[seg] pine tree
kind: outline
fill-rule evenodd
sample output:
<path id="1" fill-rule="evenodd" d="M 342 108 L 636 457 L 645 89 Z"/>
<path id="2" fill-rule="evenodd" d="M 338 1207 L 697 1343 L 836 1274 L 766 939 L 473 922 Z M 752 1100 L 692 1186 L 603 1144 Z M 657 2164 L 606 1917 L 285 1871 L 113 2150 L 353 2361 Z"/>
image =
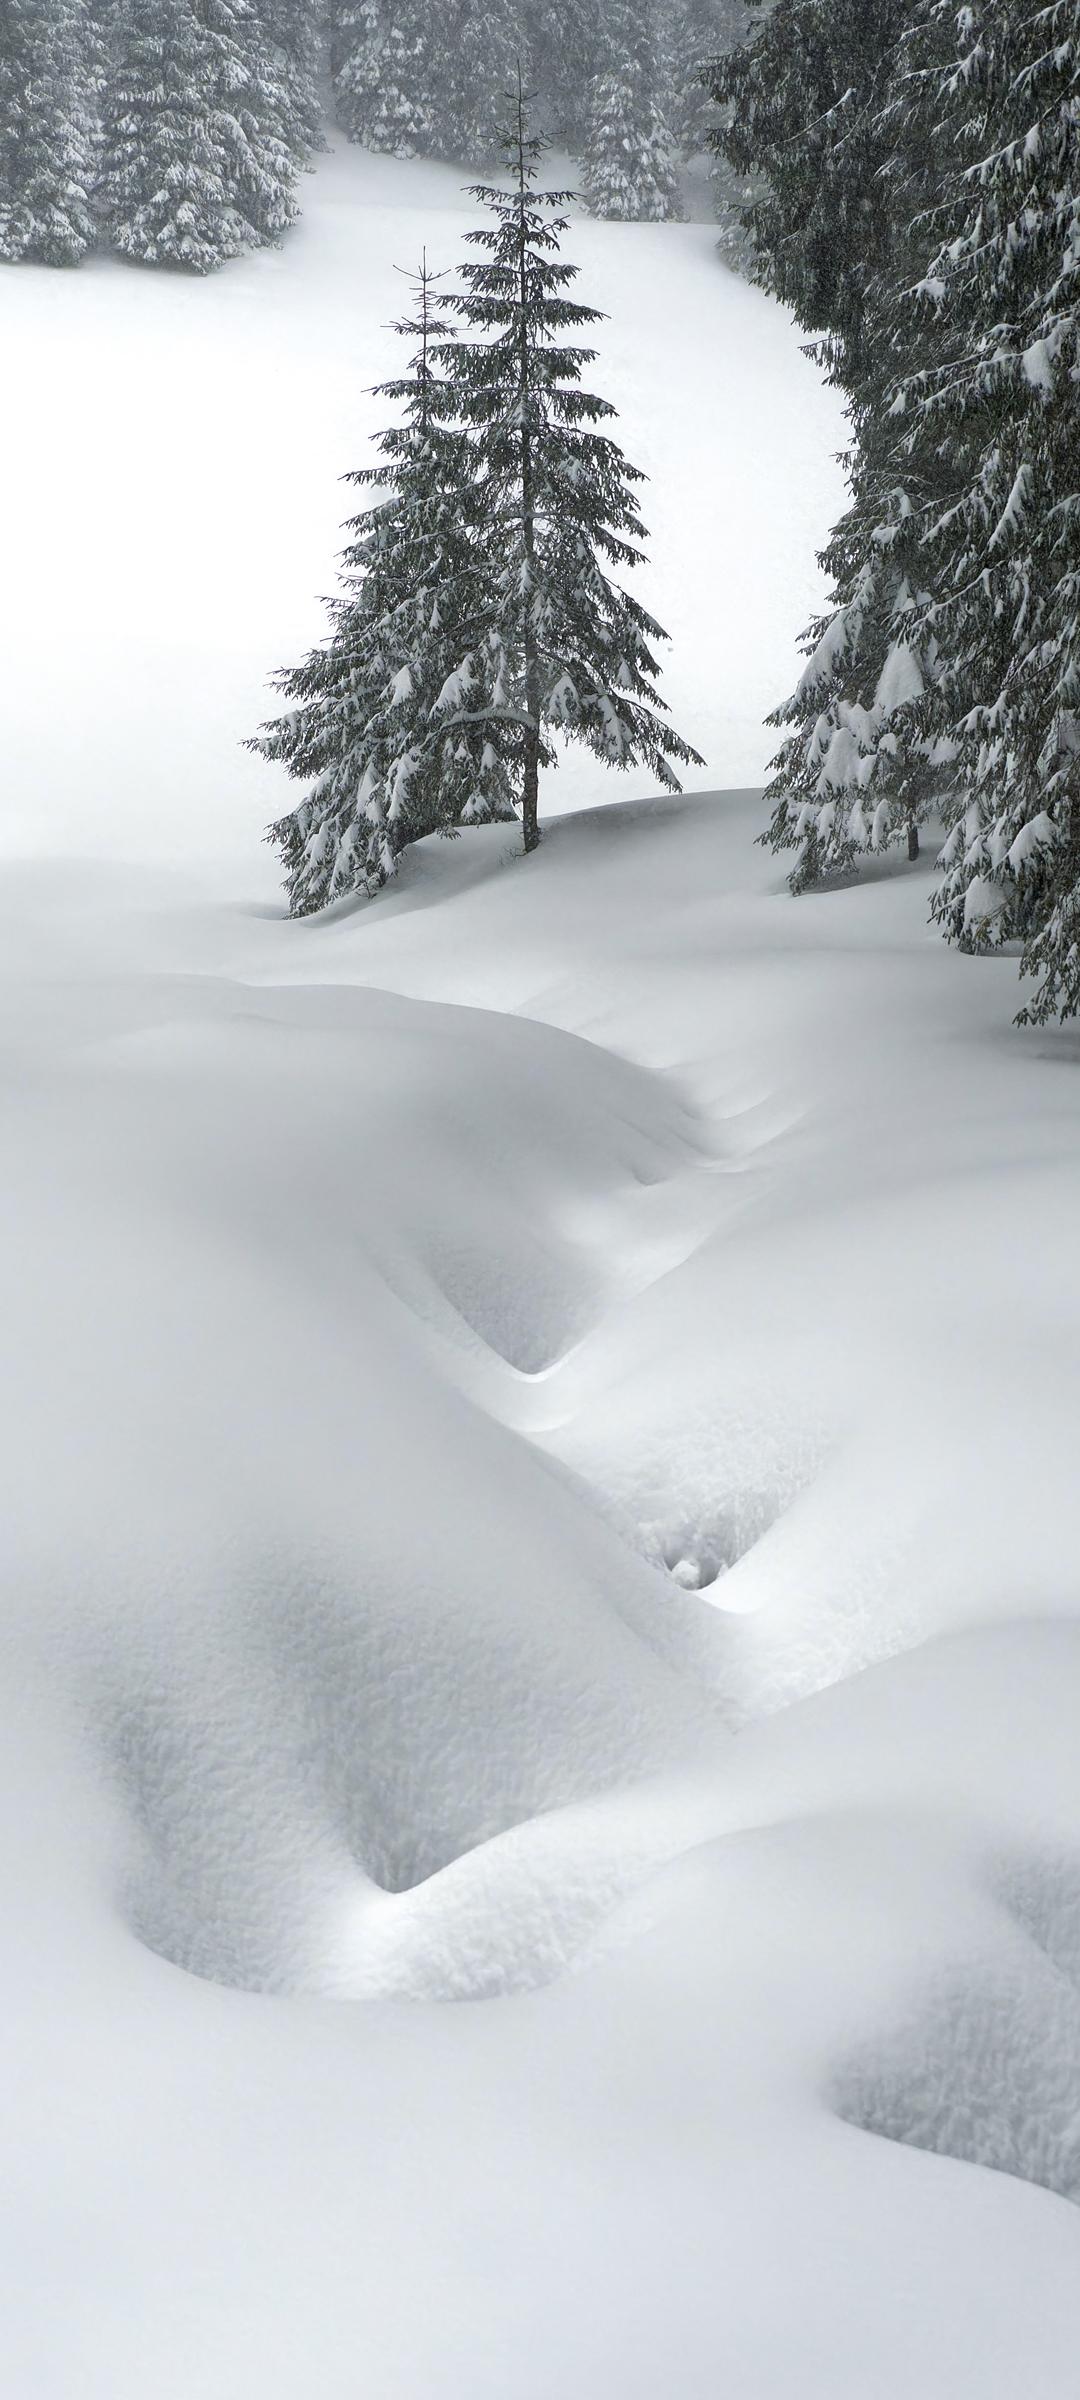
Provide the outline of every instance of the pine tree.
<path id="1" fill-rule="evenodd" d="M 382 465 L 357 471 L 346 480 L 377 496 L 348 526 L 343 595 L 331 602 L 332 639 L 274 682 L 292 706 L 248 746 L 313 787 L 298 807 L 273 824 L 268 837 L 282 850 L 291 913 L 308 914 L 356 890 L 374 891 L 394 872 L 405 846 L 423 836 L 515 814 L 506 771 L 483 731 L 483 711 L 491 696 L 485 653 L 477 639 L 490 572 L 468 445 L 450 421 L 453 392 L 434 355 L 450 329 L 436 317 L 434 283 L 425 263 L 417 279 L 418 313 L 396 326 L 401 337 L 419 344 L 404 375 L 378 388 L 401 410 L 401 420 L 377 439 Z"/>
<path id="2" fill-rule="evenodd" d="M 322 56 L 323 12 L 321 0 L 256 0 L 256 11 L 270 55 L 280 96 L 278 128 L 294 161 L 303 167 L 313 153 L 324 148 L 320 83 Z"/>
<path id="3" fill-rule="evenodd" d="M 706 79 L 718 60 L 740 45 L 747 31 L 747 11 L 745 0 L 674 0 L 669 30 L 671 100 L 668 114 L 674 135 L 684 157 L 691 158 L 708 150 L 717 124 L 717 108 Z"/>
<path id="4" fill-rule="evenodd" d="M 338 119 L 349 138 L 372 149 L 404 157 L 432 154 L 438 144 L 439 95 L 434 56 L 434 23 L 430 0 L 340 0 L 333 36 L 334 86 Z"/>
<path id="5" fill-rule="evenodd" d="M 748 0 L 675 0 L 670 26 L 670 122 L 683 158 L 689 160 L 712 153 L 711 196 L 718 227 L 718 246 L 726 264 L 745 276 L 751 272 L 754 254 L 745 220 L 760 192 L 757 179 L 745 171 L 738 174 L 716 145 L 724 116 L 711 89 L 719 60 L 744 43 L 749 31 Z"/>
<path id="6" fill-rule="evenodd" d="M 970 943 L 1022 939 L 1025 971 L 1038 980 L 1021 1022 L 1080 1013 L 1080 441 L 1080 24 L 1068 0 L 1018 10 L 990 0 L 955 17 L 936 0 L 923 0 L 927 36 L 946 34 L 950 54 L 934 80 L 934 99 L 959 156 L 976 128 L 979 154 L 942 204 L 938 250 L 924 282 L 937 311 L 936 357 L 903 383 L 899 399 L 910 448 L 935 452 L 949 486 L 949 502 L 924 538 L 932 602 L 926 614 L 943 656 L 931 710 L 934 727 L 956 753 L 957 804 L 935 911 L 949 935 Z"/>
<path id="7" fill-rule="evenodd" d="M 510 93 L 522 63 L 527 37 L 521 0 L 442 0 L 439 37 L 433 47 L 440 104 L 438 115 L 438 145 L 443 155 L 477 165 L 497 158 Z"/>
<path id="8" fill-rule="evenodd" d="M 880 172 L 891 143 L 883 142 L 883 115 L 910 0 L 774 0 L 747 0 L 752 15 L 747 39 L 717 61 L 709 80 L 721 119 L 714 145 L 738 176 L 757 179 L 761 189 L 748 214 L 757 280 L 794 313 L 799 324 L 827 338 L 829 370 L 848 392 L 866 371 L 864 348 L 868 301 L 891 264 L 897 232 L 888 178 Z"/>
<path id="9" fill-rule="evenodd" d="M 582 198 L 592 214 L 606 218 L 660 220 L 682 216 L 674 142 L 663 110 L 664 78 L 655 0 L 611 0 L 605 15 L 605 48 L 608 58 L 592 89 L 583 163 Z"/>
<path id="10" fill-rule="evenodd" d="M 809 629 L 807 663 L 794 694 L 770 721 L 793 729 L 780 748 L 766 797 L 774 806 L 764 841 L 775 850 L 796 852 L 789 880 L 794 892 L 854 867 L 863 853 L 884 851 L 903 839 L 910 861 L 919 857 L 919 832 L 951 782 L 953 751 L 928 731 L 928 709 L 940 665 L 937 643 L 926 621 L 928 594 L 921 578 L 920 530 L 925 517 L 927 482 L 914 471 L 906 482 L 868 425 L 849 459 L 855 497 L 820 557 L 833 587 L 833 607 Z"/>
<path id="11" fill-rule="evenodd" d="M 274 48 L 248 0 L 121 0 L 106 100 L 100 202 L 114 247 L 135 260 L 207 272 L 247 248 L 275 241 L 297 215 L 296 179 L 299 162 L 283 132 L 288 110 Z"/>
<path id="12" fill-rule="evenodd" d="M 917 279 L 927 255 L 921 215 L 934 201 L 937 173 L 935 119 L 925 75 L 916 72 L 904 40 L 903 8 L 892 0 L 781 0 L 740 49 L 718 64 L 713 81 L 718 102 L 729 114 L 717 144 L 733 171 L 757 174 L 760 189 L 747 212 L 758 280 L 785 302 L 815 339 L 808 347 L 845 395 L 852 430 L 847 457 L 852 502 L 821 555 L 832 589 L 831 607 L 808 629 L 806 667 L 794 694 L 773 720 L 790 730 L 775 762 L 767 842 L 794 853 L 793 890 L 854 865 L 859 855 L 903 839 L 916 857 L 920 826 L 935 806 L 950 770 L 947 748 L 928 731 L 928 697 L 939 669 L 937 641 L 927 622 L 922 533 L 942 497 L 939 466 L 925 450 L 901 450 L 890 406 L 896 375 L 894 293 Z M 918 347 L 929 332 L 925 308 L 908 325 L 908 344 Z"/>
<path id="13" fill-rule="evenodd" d="M 0 259 L 29 259 L 55 266 L 75 265 L 94 244 L 97 233 L 91 202 L 94 175 L 93 82 L 88 25 L 82 0 L 0 0 Z"/>
<path id="14" fill-rule="evenodd" d="M 538 789 L 540 768 L 554 763 L 551 735 L 556 731 L 586 743 L 604 763 L 624 767 L 643 760 L 667 789 L 679 788 L 670 761 L 702 762 L 659 716 L 652 644 L 664 635 L 638 602 L 610 579 L 607 569 L 631 570 L 642 558 L 643 529 L 634 490 L 643 479 L 600 426 L 615 415 L 611 405 L 581 389 L 581 372 L 595 355 L 578 338 L 600 313 L 565 296 L 578 271 L 560 257 L 567 194 L 535 189 L 544 144 L 529 128 L 520 86 L 515 125 L 504 138 L 512 188 L 479 186 L 474 193 L 494 219 L 469 236 L 482 257 L 463 269 L 464 290 L 452 302 L 468 336 L 441 354 L 475 444 L 492 567 L 482 647 L 492 674 L 491 701 L 472 700 L 464 722 L 481 725 L 522 805 L 525 849 L 539 840 Z"/>
<path id="15" fill-rule="evenodd" d="M 549 134 L 576 157 L 582 153 L 588 132 L 590 96 L 606 47 L 598 0 L 532 0 L 526 19 L 526 50 L 530 74 L 538 88 L 540 113 Z"/>

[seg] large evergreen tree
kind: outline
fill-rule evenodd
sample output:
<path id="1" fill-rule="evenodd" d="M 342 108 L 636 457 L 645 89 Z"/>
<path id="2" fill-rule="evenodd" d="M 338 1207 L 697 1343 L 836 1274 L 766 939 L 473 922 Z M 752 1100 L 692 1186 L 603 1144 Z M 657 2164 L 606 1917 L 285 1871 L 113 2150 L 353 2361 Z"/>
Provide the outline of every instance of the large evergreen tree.
<path id="1" fill-rule="evenodd" d="M 719 59 L 741 44 L 747 32 L 747 0 L 673 0 L 667 31 L 671 92 L 668 112 L 672 130 L 685 158 L 708 151 L 717 125 L 717 105 L 709 87 L 709 74 Z"/>
<path id="2" fill-rule="evenodd" d="M 866 351 L 874 333 L 873 306 L 882 276 L 890 271 L 898 232 L 889 177 L 881 172 L 891 145 L 882 128 L 910 0 L 773 0 L 746 0 L 751 15 L 747 39 L 717 60 L 710 79 L 714 99 L 723 116 L 714 143 L 738 175 L 758 179 L 758 194 L 748 213 L 757 279 L 821 339 L 828 371 L 851 392 L 874 366 Z"/>
<path id="3" fill-rule="evenodd" d="M 575 156 L 581 155 L 588 134 L 590 93 L 608 51 L 597 0 L 530 0 L 526 21 L 526 51 L 530 73 L 537 86 L 542 120 L 550 135 Z"/>
<path id="4" fill-rule="evenodd" d="M 501 754 L 485 739 L 484 708 L 492 701 L 488 654 L 480 637 L 492 571 L 468 444 L 451 421 L 454 393 L 434 354 L 449 328 L 435 316 L 433 281 L 425 264 L 418 278 L 418 312 L 395 329 L 417 346 L 404 375 L 379 388 L 401 413 L 377 442 L 381 463 L 347 478 L 373 497 L 349 526 L 341 595 L 330 603 L 331 641 L 274 679 L 290 708 L 249 745 L 311 787 L 299 805 L 272 825 L 269 836 L 283 854 L 291 913 L 308 914 L 355 890 L 373 891 L 392 874 L 405 847 L 422 836 L 515 813 Z"/>
<path id="5" fill-rule="evenodd" d="M 106 103 L 100 200 L 114 247 L 135 260 L 206 272 L 246 248 L 273 241 L 295 219 L 298 154 L 286 134 L 290 107 L 282 86 L 281 56 L 249 0 L 120 0 Z"/>
<path id="6" fill-rule="evenodd" d="M 0 0 L 0 259 L 30 259 L 56 266 L 75 265 L 94 244 L 96 229 L 91 202 L 94 173 L 93 82 L 89 24 L 83 0 Z"/>
<path id="7" fill-rule="evenodd" d="M 927 38 L 947 36 L 948 56 L 932 81 L 936 105 L 959 158 L 977 128 L 977 154 L 965 173 L 955 175 L 940 213 L 938 247 L 924 284 L 935 310 L 937 333 L 931 362 L 903 380 L 899 402 L 909 448 L 938 457 L 950 502 L 926 528 L 924 543 L 931 602 L 925 615 L 942 654 L 930 715 L 939 736 L 955 753 L 956 804 L 935 911 L 950 934 L 967 942 L 1023 939 L 1025 971 L 1037 980 L 1024 1022 L 1080 1012 L 1080 93 L 1080 23 L 1068 0 L 1018 8 L 987 0 L 956 17 L 937 0 L 922 0 Z M 898 309 L 898 347 L 905 352 L 909 308 Z"/>
<path id="8" fill-rule="evenodd" d="M 644 535 L 634 488 L 643 480 L 601 426 L 614 417 L 612 406 L 581 388 L 580 376 L 594 355 L 579 339 L 599 313 L 566 296 L 577 270 L 560 255 L 567 194 L 536 189 L 543 143 L 530 129 L 520 87 L 515 122 L 505 141 L 511 188 L 480 186 L 476 192 L 492 219 L 470 236 L 482 256 L 463 270 L 464 289 L 453 301 L 467 337 L 441 354 L 475 445 L 492 562 L 482 649 L 493 671 L 491 701 L 471 703 L 467 722 L 479 723 L 521 800 L 526 850 L 538 842 L 538 773 L 555 759 L 551 737 L 557 732 L 585 742 L 604 763 L 624 767 L 641 760 L 666 788 L 678 788 L 671 761 L 702 763 L 660 716 L 653 645 L 663 634 L 638 601 L 610 578 L 609 569 L 625 572 L 639 563 Z"/>
<path id="9" fill-rule="evenodd" d="M 901 837 L 915 856 L 919 827 L 939 796 L 947 752 L 926 730 L 924 699 L 938 671 L 937 641 L 925 622 L 921 535 L 941 496 L 940 468 L 925 448 L 901 451 L 890 407 L 896 374 L 893 294 L 918 277 L 926 255 L 925 212 L 933 203 L 938 172 L 936 118 L 927 77 L 916 71 L 904 45 L 906 0 L 779 0 L 768 15 L 758 14 L 747 42 L 716 65 L 712 87 L 727 118 L 716 140 L 733 171 L 757 176 L 759 188 L 746 213 L 758 277 L 816 338 L 809 347 L 845 396 L 852 428 L 847 461 L 853 499 L 821 556 L 833 592 L 829 609 L 808 630 L 808 662 L 796 690 L 774 720 L 789 730 L 775 764 L 769 843 L 795 854 L 791 881 L 795 890 Z M 907 330 L 916 345 L 928 332 L 925 309 Z"/>
<path id="10" fill-rule="evenodd" d="M 657 0 L 609 0 L 604 19 L 604 61 L 592 89 L 583 160 L 582 196 L 591 213 L 607 218 L 661 220 L 682 215 L 674 142 L 665 112 L 665 74 Z"/>
<path id="11" fill-rule="evenodd" d="M 302 166 L 315 150 L 323 149 L 321 82 L 324 14 L 321 0 L 255 0 L 256 14 L 274 63 L 279 99 L 279 129 L 294 160 Z"/>
<path id="12" fill-rule="evenodd" d="M 333 29 L 334 86 L 337 115 L 349 138 L 370 148 L 406 157 L 431 154 L 438 146 L 439 100 L 435 62 L 435 28 L 430 0 L 340 0 Z"/>
<path id="13" fill-rule="evenodd" d="M 439 99 L 439 146 L 444 155 L 480 165 L 497 158 L 509 94 L 522 64 L 527 37 L 522 0 L 443 0 L 435 58 Z"/>

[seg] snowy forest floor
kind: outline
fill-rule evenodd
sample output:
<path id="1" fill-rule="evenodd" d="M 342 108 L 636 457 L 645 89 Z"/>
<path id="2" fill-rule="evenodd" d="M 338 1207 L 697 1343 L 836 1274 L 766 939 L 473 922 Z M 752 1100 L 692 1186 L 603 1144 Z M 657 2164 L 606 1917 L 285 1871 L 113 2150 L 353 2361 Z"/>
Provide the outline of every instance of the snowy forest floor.
<path id="1" fill-rule="evenodd" d="M 320 169 L 296 244 L 200 287 L 103 268 L 5 278 L 0 303 L 20 329 L 22 463 L 8 585 L 10 856 L 0 885 L 6 1522 L 2 1650 L 6 2113 L 2 2387 L 43 2400 L 357 2400 L 1056 2400 L 1073 2386 L 1080 2319 L 1080 1492 L 1075 1469 L 1080 1036 L 1014 1034 L 1011 962 L 960 959 L 926 927 L 929 863 L 794 903 L 759 848 L 752 790 L 605 805 L 588 768 L 567 767 L 564 814 L 527 864 L 504 827 L 416 850 L 382 900 L 291 927 L 256 844 L 272 780 L 234 746 L 260 714 L 264 671 L 315 635 L 342 498 L 333 474 L 356 457 L 399 262 L 454 221 L 452 177 L 338 155 Z M 707 228 L 579 228 L 587 289 L 613 310 L 599 381 L 623 407 L 626 448 L 655 474 L 653 602 L 677 636 L 669 696 L 725 788 L 758 782 L 832 494 L 834 415 L 781 316 L 722 273 Z"/>

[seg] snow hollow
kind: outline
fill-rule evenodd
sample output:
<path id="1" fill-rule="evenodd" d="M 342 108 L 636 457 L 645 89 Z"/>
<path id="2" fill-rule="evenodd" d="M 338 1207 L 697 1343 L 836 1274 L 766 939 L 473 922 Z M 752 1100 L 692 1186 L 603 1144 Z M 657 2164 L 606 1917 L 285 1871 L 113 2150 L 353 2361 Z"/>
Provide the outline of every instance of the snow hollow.
<path id="1" fill-rule="evenodd" d="M 673 637 L 665 694 L 709 764 L 706 790 L 663 801 L 567 761 L 544 844 L 527 864 L 507 827 L 415 847 L 381 899 L 290 926 L 260 836 L 281 787 L 238 746 L 267 710 L 267 674 L 318 636 L 347 499 L 336 478 L 361 459 L 398 288 L 425 242 L 453 265 L 470 215 L 452 170 L 335 151 L 319 167 L 289 244 L 191 284 L 105 262 L 3 278 L 12 476 L 5 502 L 5 785 L 0 923 L 5 1542 L 2 1650 L 6 2112 L 0 2386 L 38 2400 L 660 2400 L 1062 2400 L 1080 2342 L 1080 1661 L 1076 1033 L 1016 1036 L 1010 962 L 960 957 L 926 928 L 930 862 L 793 902 L 760 847 L 760 784 L 838 487 L 839 419 L 782 315 L 718 264 L 709 226 L 574 224 L 583 296 L 608 309 L 599 378 L 651 483 L 648 600 Z"/>

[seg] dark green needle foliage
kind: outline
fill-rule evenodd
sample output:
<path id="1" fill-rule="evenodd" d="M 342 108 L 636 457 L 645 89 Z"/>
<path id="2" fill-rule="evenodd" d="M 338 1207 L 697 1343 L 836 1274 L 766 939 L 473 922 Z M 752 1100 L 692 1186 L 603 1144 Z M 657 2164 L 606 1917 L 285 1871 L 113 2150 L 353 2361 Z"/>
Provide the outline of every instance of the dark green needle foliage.
<path id="1" fill-rule="evenodd" d="M 373 497 L 349 524 L 340 595 L 330 602 L 330 640 L 274 680 L 290 707 L 249 746 L 310 787 L 299 805 L 272 825 L 269 837 L 282 851 L 291 913 L 308 914 L 350 893 L 376 890 L 394 871 L 405 846 L 425 835 L 514 815 L 509 779 L 500 750 L 485 738 L 485 709 L 490 700 L 491 661 L 481 639 L 490 570 L 468 445 L 452 422 L 452 388 L 436 356 L 450 330 L 437 316 L 434 280 L 424 263 L 417 280 L 418 310 L 395 329 L 415 347 L 405 374 L 378 388 L 400 411 L 400 421 L 377 438 L 380 465 L 356 471 L 346 479 Z"/>
<path id="2" fill-rule="evenodd" d="M 582 387 L 581 377 L 595 355 L 579 338 L 601 313 L 568 297 L 578 270 L 561 256 L 568 194 L 537 188 L 544 143 L 529 126 L 526 102 L 519 86 L 512 126 L 504 138 L 510 183 L 475 188 L 490 220 L 469 236 L 480 257 L 463 269 L 463 288 L 452 300 L 464 337 L 439 354 L 473 446 L 493 574 L 485 599 L 484 650 L 492 680 L 484 728 L 521 802 L 526 850 L 537 843 L 539 770 L 555 763 L 555 735 L 581 740 L 607 765 L 645 764 L 663 786 L 678 789 L 672 762 L 701 763 L 665 722 L 655 685 L 660 628 L 619 580 L 640 562 L 645 534 L 636 496 L 644 477 L 630 466 L 607 430 L 614 408 Z"/>

